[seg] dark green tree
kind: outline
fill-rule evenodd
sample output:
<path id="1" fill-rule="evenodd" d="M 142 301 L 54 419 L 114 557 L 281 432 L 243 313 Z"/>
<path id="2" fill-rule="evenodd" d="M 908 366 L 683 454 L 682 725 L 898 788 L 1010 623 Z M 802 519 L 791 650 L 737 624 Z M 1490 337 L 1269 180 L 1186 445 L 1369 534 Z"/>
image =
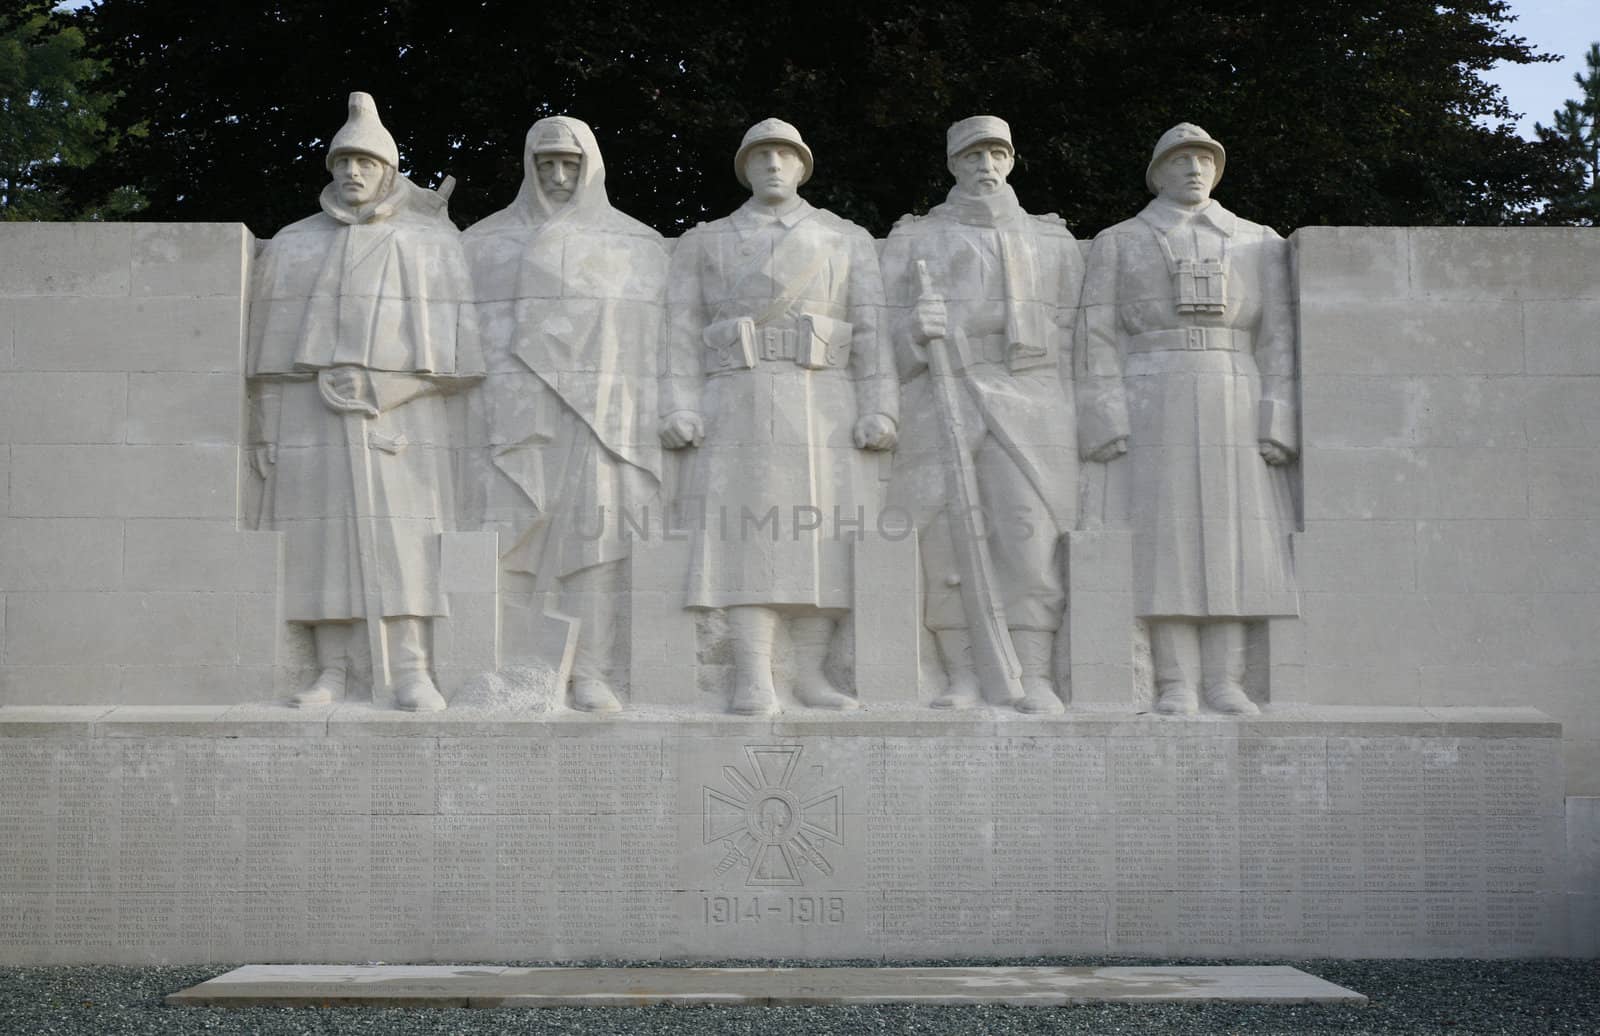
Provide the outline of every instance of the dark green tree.
<path id="1" fill-rule="evenodd" d="M 1011 120 L 1020 154 L 1013 181 L 1028 209 L 1059 212 L 1082 235 L 1134 213 L 1146 198 L 1142 174 L 1155 138 L 1177 120 L 1197 121 L 1226 143 L 1231 157 L 1221 197 L 1241 212 L 1285 230 L 1304 224 L 1497 224 L 1531 219 L 1560 176 L 1555 152 L 1516 137 L 1504 98 L 1480 76 L 1495 63 L 1546 60 L 1512 34 L 1505 0 L 1326 0 L 1314 5 L 1259 4 L 1258 0 L 1013 2 L 986 4 L 824 0 L 764 5 L 706 0 L 692 7 L 631 0 L 538 4 L 493 0 L 453 5 L 397 0 L 343 6 L 303 0 L 232 6 L 208 0 L 100 0 L 83 22 L 95 55 L 107 61 L 121 95 L 107 117 L 117 131 L 147 127 L 76 184 L 89 195 L 129 183 L 148 198 L 150 219 L 243 220 L 262 235 L 308 212 L 324 179 L 324 149 L 352 88 L 374 93 L 414 178 L 430 184 L 449 172 L 461 181 L 451 211 L 466 224 L 509 202 L 519 178 L 524 130 L 544 114 L 573 113 L 593 124 L 605 153 L 613 201 L 669 234 L 739 203 L 730 160 L 744 127 L 776 114 L 799 125 L 819 158 L 808 197 L 883 233 L 903 211 L 924 209 L 947 190 L 942 133 L 953 119 L 982 111 Z"/>
<path id="2" fill-rule="evenodd" d="M 1600 225 L 1600 43 L 1592 43 L 1585 57 L 1586 72 L 1573 74 L 1580 93 L 1579 99 L 1565 101 L 1562 108 L 1554 112 L 1552 126 L 1535 123 L 1535 129 L 1541 140 L 1558 149 L 1562 156 L 1563 183 L 1551 196 L 1548 212 L 1552 222 L 1571 223 L 1589 226 Z"/>
<path id="3" fill-rule="evenodd" d="M 86 204 L 73 205 L 60 181 L 61 171 L 84 167 L 109 151 L 115 136 L 108 134 L 105 114 L 113 99 L 98 88 L 104 64 L 86 54 L 83 32 L 52 12 L 53 3 L 41 0 L 8 3 L 0 12 L 0 149 L 0 220 L 45 220 L 125 214 L 137 200 L 127 189 L 113 190 L 110 197 L 90 199 Z"/>

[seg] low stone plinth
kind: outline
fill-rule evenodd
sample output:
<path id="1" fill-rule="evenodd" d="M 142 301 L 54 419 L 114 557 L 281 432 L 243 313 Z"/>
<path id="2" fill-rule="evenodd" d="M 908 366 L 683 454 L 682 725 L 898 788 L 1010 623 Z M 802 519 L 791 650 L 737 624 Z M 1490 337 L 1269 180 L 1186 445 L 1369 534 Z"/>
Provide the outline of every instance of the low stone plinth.
<path id="1" fill-rule="evenodd" d="M 425 717 L 346 704 L 316 712 L 260 707 L 0 708 L 0 963 L 808 958 L 898 959 L 1103 953 L 1202 956 L 1540 956 L 1569 952 L 1560 726 L 1532 710 L 1273 708 L 1260 718 L 1179 720 L 1082 710 L 1057 718 L 876 710 L 850 716 L 791 715 L 770 719 L 630 713 L 604 720 L 572 713 L 493 715 L 456 710 Z"/>
<path id="2" fill-rule="evenodd" d="M 516 967 L 255 965 L 242 967 L 166 997 L 168 1005 L 221 1007 L 280 1006 L 459 1007 L 463 1008 L 754 1005 L 884 1004 L 1050 1006 L 1109 1002 L 1364 1003 L 1367 997 L 1288 966 L 1016 967 L 876 968 L 854 967 L 782 968 L 536 968 Z"/>

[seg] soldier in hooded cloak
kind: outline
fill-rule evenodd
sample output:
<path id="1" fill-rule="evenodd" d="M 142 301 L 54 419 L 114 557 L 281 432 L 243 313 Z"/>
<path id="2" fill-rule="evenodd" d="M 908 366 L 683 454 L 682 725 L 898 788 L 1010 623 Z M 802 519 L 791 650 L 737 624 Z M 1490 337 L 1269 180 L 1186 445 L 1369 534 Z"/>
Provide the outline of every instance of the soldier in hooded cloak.
<path id="1" fill-rule="evenodd" d="M 523 153 L 524 180 L 513 204 L 468 229 L 463 238 L 474 279 L 490 377 L 477 397 L 490 465 L 483 504 L 486 526 L 501 529 L 502 565 L 513 593 L 559 592 L 562 610 L 581 619 L 572 679 L 572 705 L 580 710 L 603 712 L 620 709 L 613 678 L 615 637 L 624 593 L 623 571 L 635 530 L 648 527 L 661 481 L 661 448 L 657 431 L 657 361 L 667 253 L 659 233 L 610 206 L 606 190 L 606 170 L 591 127 L 574 117 L 540 119 L 528 132 Z"/>
<path id="2" fill-rule="evenodd" d="M 395 704 L 404 709 L 429 711 L 446 707 L 430 674 L 430 618 L 447 614 L 439 576 L 439 536 L 454 518 L 450 441 L 443 397 L 483 376 L 466 261 L 441 197 L 398 174 L 398 150 L 368 94 L 352 93 L 346 122 L 330 143 L 326 164 L 334 180 L 321 192 L 321 212 L 284 228 L 264 245 L 256 263 L 250 313 L 248 374 L 254 389 L 253 461 L 266 480 L 259 526 L 285 535 L 284 613 L 287 620 L 311 627 L 319 674 L 291 702 L 303 706 L 332 702 L 346 690 L 353 656 L 364 654 L 367 588 L 375 582 L 386 630 Z M 372 508 L 373 570 L 362 571 L 357 513 Z M 364 465 L 346 442 L 351 414 L 363 414 Z M 370 469 L 370 488 L 357 485 L 356 470 Z"/>

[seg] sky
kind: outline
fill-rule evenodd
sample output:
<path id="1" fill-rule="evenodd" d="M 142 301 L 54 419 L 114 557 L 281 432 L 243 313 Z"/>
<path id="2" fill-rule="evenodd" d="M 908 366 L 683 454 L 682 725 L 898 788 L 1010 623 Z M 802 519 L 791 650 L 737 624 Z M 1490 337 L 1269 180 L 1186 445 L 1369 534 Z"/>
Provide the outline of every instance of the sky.
<path id="1" fill-rule="evenodd" d="M 1509 26 L 1510 34 L 1525 37 L 1536 51 L 1563 55 L 1564 59 L 1558 63 L 1517 66 L 1502 64 L 1485 75 L 1488 80 L 1500 86 L 1514 112 L 1523 113 L 1517 127 L 1522 136 L 1532 139 L 1535 121 L 1551 125 L 1553 112 L 1567 99 L 1576 99 L 1580 92 L 1572 77 L 1584 69 L 1583 57 L 1591 42 L 1600 42 L 1600 3 L 1595 0 L 1511 0 L 1510 8 L 1517 20 Z"/>

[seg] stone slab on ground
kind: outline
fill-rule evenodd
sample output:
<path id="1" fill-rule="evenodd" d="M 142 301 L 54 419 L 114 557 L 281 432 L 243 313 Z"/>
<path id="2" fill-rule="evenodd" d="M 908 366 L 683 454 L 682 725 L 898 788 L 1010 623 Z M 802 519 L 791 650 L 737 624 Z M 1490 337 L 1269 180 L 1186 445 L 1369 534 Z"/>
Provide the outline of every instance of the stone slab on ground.
<path id="1" fill-rule="evenodd" d="M 706 1005 L 890 1004 L 1053 1006 L 1119 1002 L 1364 1003 L 1366 996 L 1288 966 L 1012 967 L 875 968 L 555 968 L 359 965 L 247 965 L 166 997 L 167 1004 L 181 1006 L 337 1006 L 526 1007 Z"/>

